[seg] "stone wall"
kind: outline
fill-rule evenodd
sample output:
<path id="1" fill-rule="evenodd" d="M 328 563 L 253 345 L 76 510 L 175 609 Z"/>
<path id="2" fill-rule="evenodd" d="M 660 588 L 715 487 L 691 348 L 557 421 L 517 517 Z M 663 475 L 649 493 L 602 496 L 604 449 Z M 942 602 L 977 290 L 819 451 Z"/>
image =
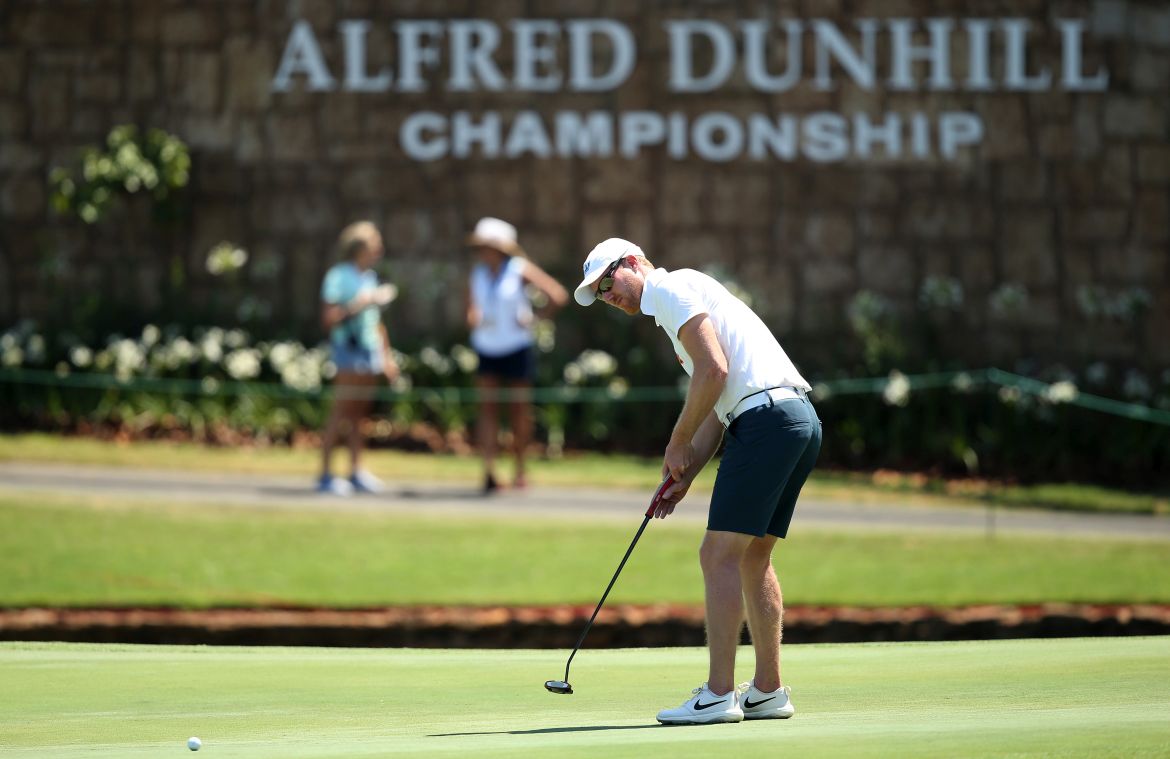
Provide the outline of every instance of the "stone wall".
<path id="1" fill-rule="evenodd" d="M 611 0 L 472 2 L 315 2 L 247 0 L 202 3 L 154 0 L 10 1 L 0 6 L 0 324 L 76 308 L 92 294 L 129 300 L 146 315 L 166 307 L 164 282 L 181 281 L 191 302 L 224 304 L 223 322 L 234 319 L 233 299 L 203 265 L 208 248 L 224 239 L 251 252 L 240 291 L 258 296 L 283 323 L 311 332 L 320 282 L 337 230 L 351 219 L 373 218 L 388 238 L 390 272 L 405 293 L 391 314 L 400 330 L 458 330 L 465 258 L 460 241 L 479 215 L 497 215 L 515 223 L 534 258 L 570 286 L 588 247 L 607 236 L 628 236 L 667 268 L 718 264 L 748 290 L 782 341 L 813 348 L 845 340 L 848 304 L 862 288 L 883 295 L 909 319 L 918 318 L 921 287 L 931 277 L 951 277 L 962 285 L 962 304 L 944 321 L 949 334 L 965 336 L 949 349 L 974 364 L 1011 362 L 1025 357 L 1082 361 L 1170 362 L 1170 7 L 1154 0 L 988 2 L 975 13 L 959 0 L 624 3 Z M 773 95 L 754 90 L 739 67 L 726 84 L 704 95 L 669 91 L 670 48 L 664 21 L 709 18 L 734 29 L 741 19 L 832 21 L 857 45 L 854 18 L 1027 18 L 1033 25 L 1027 71 L 1061 70 L 1063 51 L 1056 19 L 1084 20 L 1083 72 L 1109 71 L 1104 91 L 915 89 L 857 86 L 837 64 L 831 90 L 817 88 L 809 76 L 792 90 Z M 665 146 L 649 146 L 632 156 L 411 158 L 400 142 L 400 128 L 414 112 L 498 111 L 507 119 L 528 108 L 550 119 L 555 111 L 722 112 L 747 119 L 752 113 L 922 113 L 934 121 L 949 110 L 979 114 L 984 137 L 953 155 L 850 157 L 839 160 L 672 157 Z M 631 28 L 638 43 L 636 66 L 621 87 L 604 92 L 452 92 L 436 84 L 424 92 L 313 91 L 301 75 L 282 93 L 272 83 L 296 22 L 307 21 L 334 76 L 345 72 L 339 21 L 368 19 L 368 70 L 394 64 L 393 24 L 403 19 L 483 18 L 499 23 L 505 39 L 496 63 L 506 72 L 512 64 L 507 21 L 515 18 L 566 20 L 609 17 Z M 133 203 L 93 229 L 48 210 L 47 177 L 54 166 L 74 165 L 78 150 L 124 122 L 166 129 L 189 143 L 193 161 L 189 216 L 176 228 L 159 231 Z M 993 308 L 994 294 L 1007 283 L 1026 287 L 1027 303 L 1015 314 Z M 950 48 L 956 80 L 968 75 L 966 39 L 956 33 Z M 1148 296 L 1148 306 L 1129 314 L 1107 306 Z M 990 66 L 1003 75 L 1003 39 L 995 37 Z M 711 65 L 710 50 L 696 46 L 695 69 Z M 881 35 L 877 57 L 884 62 L 890 42 Z M 816 61 L 810 46 L 802 55 L 810 72 Z"/>

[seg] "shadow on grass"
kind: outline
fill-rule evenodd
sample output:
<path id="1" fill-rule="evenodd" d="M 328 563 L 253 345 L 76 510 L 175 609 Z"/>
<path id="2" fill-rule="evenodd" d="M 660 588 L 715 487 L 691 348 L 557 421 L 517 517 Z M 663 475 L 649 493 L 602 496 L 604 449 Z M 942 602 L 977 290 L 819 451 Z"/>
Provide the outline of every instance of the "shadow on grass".
<path id="1" fill-rule="evenodd" d="M 448 737 L 504 734 L 519 735 L 531 735 L 576 732 L 583 732 L 617 730 L 631 730 L 663 728 L 667 726 L 655 723 L 643 725 L 598 725 L 563 727 L 558 727 L 524 730 L 449 733 L 428 735 L 427 737 Z"/>
<path id="2" fill-rule="evenodd" d="M 454 500 L 485 501 L 484 494 L 480 490 L 468 488 L 434 489 L 422 490 L 416 488 L 404 487 L 402 488 L 389 488 L 385 493 L 371 494 L 362 493 L 354 495 L 365 505 L 376 505 L 396 499 L 418 501 L 450 501 Z M 336 495 L 319 491 L 315 486 L 299 486 L 268 485 L 255 488 L 257 493 L 266 496 L 283 498 L 320 499 L 337 499 Z M 233 486 L 229 485 L 220 488 L 231 493 Z M 207 489 L 202 483 L 198 488 Z"/>

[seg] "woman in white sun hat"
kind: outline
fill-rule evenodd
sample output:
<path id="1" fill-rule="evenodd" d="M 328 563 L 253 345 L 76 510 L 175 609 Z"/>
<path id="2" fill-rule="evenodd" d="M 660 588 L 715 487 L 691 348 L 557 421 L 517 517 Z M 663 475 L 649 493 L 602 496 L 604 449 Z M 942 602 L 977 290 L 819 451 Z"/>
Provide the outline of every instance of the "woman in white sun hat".
<path id="1" fill-rule="evenodd" d="M 493 468 L 497 445 L 500 389 L 508 389 L 516 469 L 514 486 L 520 488 L 526 487 L 525 450 L 532 436 L 531 388 L 535 373 L 533 324 L 536 316 L 526 290 L 529 285 L 542 293 L 547 302 L 538 315 L 548 317 L 568 302 L 568 293 L 560 284 L 529 259 L 519 244 L 515 226 L 496 218 L 486 217 L 479 220 L 466 242 L 477 259 L 470 275 L 466 296 L 466 320 L 471 333 L 471 343 L 479 358 L 476 385 L 481 396 L 476 436 L 484 464 L 484 492 L 489 495 L 500 487 Z"/>

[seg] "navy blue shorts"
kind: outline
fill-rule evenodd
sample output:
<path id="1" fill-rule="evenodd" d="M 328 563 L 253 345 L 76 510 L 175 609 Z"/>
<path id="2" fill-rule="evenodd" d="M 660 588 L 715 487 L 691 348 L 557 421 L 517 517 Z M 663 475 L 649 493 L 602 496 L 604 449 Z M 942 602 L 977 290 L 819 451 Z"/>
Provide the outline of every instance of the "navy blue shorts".
<path id="1" fill-rule="evenodd" d="M 711 501 L 707 528 L 762 537 L 767 534 L 782 538 L 786 536 L 800 491 L 814 466 L 820 450 L 822 435 L 821 423 L 810 401 L 803 394 L 798 398 L 781 400 L 749 410 L 737 417 L 726 431 L 727 443 L 720 463 Z"/>
<path id="2" fill-rule="evenodd" d="M 532 382 L 535 377 L 535 352 L 531 345 L 514 352 L 500 356 L 490 356 L 477 352 L 479 360 L 477 371 L 478 376 L 485 376 L 512 381 L 523 381 Z"/>

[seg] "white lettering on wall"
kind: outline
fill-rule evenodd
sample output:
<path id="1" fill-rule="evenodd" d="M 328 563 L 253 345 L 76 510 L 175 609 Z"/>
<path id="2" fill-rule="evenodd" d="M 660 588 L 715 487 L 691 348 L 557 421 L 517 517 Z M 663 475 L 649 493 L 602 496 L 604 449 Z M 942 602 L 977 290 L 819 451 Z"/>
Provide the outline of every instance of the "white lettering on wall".
<path id="1" fill-rule="evenodd" d="M 561 85 L 561 74 L 556 68 L 556 50 L 555 43 L 561 27 L 556 22 L 545 20 L 518 20 L 510 23 L 515 41 L 515 64 L 514 85 L 516 89 L 524 91 L 545 92 L 556 91 Z"/>
<path id="2" fill-rule="evenodd" d="M 504 147 L 504 157 L 513 158 L 528 154 L 541 158 L 549 158 L 552 154 L 552 146 L 539 114 L 533 111 L 522 111 L 516 116 Z"/>
<path id="3" fill-rule="evenodd" d="M 968 60 L 968 74 L 965 86 L 968 90 L 977 91 L 989 91 L 994 88 L 989 65 L 989 55 L 990 41 L 993 25 L 992 21 L 981 19 L 964 20 L 964 27 L 967 33 L 969 53 Z"/>
<path id="4" fill-rule="evenodd" d="M 1108 72 L 1102 67 L 1090 78 L 1085 78 L 1082 73 L 1082 41 L 1084 30 L 1084 22 L 1077 20 L 1057 20 L 1062 36 L 1062 86 L 1069 91 L 1104 91 L 1108 85 Z"/>
<path id="5" fill-rule="evenodd" d="M 845 82 L 867 91 L 960 91 L 979 93 L 1046 91 L 1099 92 L 1109 88 L 1109 70 L 1086 53 L 1087 23 L 1079 19 L 1053 19 L 1048 35 L 1026 18 L 861 18 L 845 26 L 826 19 L 760 18 L 726 22 L 706 19 L 669 19 L 656 31 L 666 39 L 666 65 L 661 84 L 669 93 L 716 93 L 733 80 L 755 92 L 781 96 L 765 102 L 782 108 L 785 94 L 798 87 L 829 92 Z M 420 161 L 479 156 L 487 158 L 634 157 L 654 148 L 677 160 L 692 155 L 707 161 L 755 160 L 814 161 L 955 158 L 964 150 L 978 147 L 985 134 L 985 123 L 975 112 L 929 109 L 908 113 L 771 113 L 743 113 L 734 106 L 706 112 L 638 110 L 548 111 L 529 105 L 522 111 L 420 111 L 404 117 L 398 139 L 407 156 Z M 505 25 L 486 19 L 403 20 L 388 24 L 382 36 L 367 19 L 343 19 L 337 23 L 335 43 L 322 46 L 317 33 L 304 19 L 293 23 L 271 83 L 273 92 L 288 92 L 299 85 L 309 92 L 347 91 L 385 96 L 391 93 L 455 92 L 603 93 L 616 91 L 630 79 L 638 64 L 638 39 L 627 25 L 613 18 L 517 19 Z M 952 72 L 952 44 L 966 53 L 957 79 Z"/>
<path id="6" fill-rule="evenodd" d="M 775 93 L 788 91 L 799 82 L 802 70 L 801 47 L 800 41 L 803 29 L 801 22 L 794 20 L 786 20 L 782 22 L 786 33 L 786 65 L 782 74 L 776 75 L 769 73 L 767 64 L 768 56 L 767 42 L 770 23 L 762 20 L 742 21 L 740 26 L 744 41 L 744 57 L 745 73 L 750 86 L 758 91 Z"/>
<path id="7" fill-rule="evenodd" d="M 696 20 L 668 21 L 666 27 L 670 42 L 670 90 L 680 92 L 710 92 L 725 83 L 733 70 L 735 62 L 735 43 L 733 35 L 726 27 L 714 21 Z M 712 47 L 713 59 L 709 70 L 699 77 L 693 71 L 694 55 L 692 49 L 692 40 L 696 34 L 704 36 Z"/>
<path id="8" fill-rule="evenodd" d="M 901 122 L 898 114 L 887 114 L 881 123 L 873 123 L 865 114 L 855 114 L 854 119 L 854 135 L 855 149 L 859 158 L 870 158 L 875 143 L 881 145 L 884 155 L 889 156 L 896 156 L 901 154 Z"/>
<path id="9" fill-rule="evenodd" d="M 610 156 L 613 152 L 613 115 L 606 112 L 594 112 L 584 115 L 574 112 L 558 112 L 555 117 L 556 144 L 558 156 L 571 157 Z"/>
<path id="10" fill-rule="evenodd" d="M 399 79 L 398 90 L 406 92 L 422 92 L 427 88 L 423 73 L 424 67 L 433 69 L 439 64 L 439 50 L 437 42 L 443 31 L 443 25 L 436 21 L 405 21 L 396 23 L 399 57 Z"/>
<path id="11" fill-rule="evenodd" d="M 847 137 L 848 122 L 842 115 L 830 112 L 818 112 L 811 115 L 802 121 L 803 135 L 805 141 L 804 154 L 811 160 L 818 162 L 833 162 L 843 160 L 848 154 L 849 145 Z"/>
<path id="12" fill-rule="evenodd" d="M 372 78 L 368 75 L 366 69 L 366 39 L 370 26 L 369 21 L 344 21 L 338 24 L 344 41 L 345 61 L 345 73 L 344 88 L 349 91 L 364 92 L 383 92 L 389 90 L 392 84 L 390 71 L 384 69 Z"/>
<path id="13" fill-rule="evenodd" d="M 421 161 L 457 158 L 511 159 L 528 156 L 539 158 L 634 158 L 663 146 L 673 160 L 693 156 L 713 162 L 805 159 L 818 162 L 836 162 L 856 159 L 897 161 L 909 156 L 921 159 L 938 158 L 954 160 L 962 149 L 977 145 L 983 136 L 982 120 L 973 112 L 945 112 L 936 117 L 923 113 L 843 116 L 826 110 L 805 115 L 784 114 L 774 117 L 751 113 L 746 119 L 727 112 L 708 112 L 692 117 L 678 111 L 665 115 L 651 111 L 631 111 L 618 113 L 558 111 L 548 120 L 537 111 L 523 110 L 507 121 L 497 110 L 474 114 L 462 110 L 448 117 L 430 111 L 411 114 L 403 122 L 399 139 L 408 158 Z"/>
<path id="14" fill-rule="evenodd" d="M 501 118 L 497 112 L 487 112 L 479 116 L 478 122 L 473 115 L 465 111 L 457 111 L 452 115 L 451 130 L 451 154 L 458 158 L 466 158 L 472 154 L 474 146 L 478 145 L 485 157 L 498 157 L 500 146 Z"/>
<path id="15" fill-rule="evenodd" d="M 862 37 L 862 50 L 860 54 L 854 49 L 835 24 L 815 19 L 812 23 L 816 41 L 816 64 L 815 85 L 818 90 L 833 90 L 830 68 L 830 58 L 835 59 L 846 71 L 854 82 L 867 91 L 875 87 L 876 73 L 876 57 L 875 44 L 878 25 L 874 20 L 860 20 L 857 25 Z"/>
<path id="16" fill-rule="evenodd" d="M 748 121 L 748 154 L 754 160 L 763 160 L 770 155 L 785 160 L 793 160 L 797 154 L 798 140 L 796 119 L 790 116 L 781 116 L 774 120 L 759 114 L 753 114 Z"/>
<path id="17" fill-rule="evenodd" d="M 1027 38 L 1030 22 L 1024 19 L 1005 19 L 1000 22 L 1005 36 L 1005 84 L 1011 90 L 1036 91 L 1047 89 L 1051 82 L 1051 72 L 1045 68 L 1032 77 L 1027 74 Z"/>
<path id="18" fill-rule="evenodd" d="M 742 123 L 729 113 L 715 112 L 703 114 L 695 120 L 692 130 L 692 140 L 697 155 L 706 160 L 717 162 L 724 162 L 734 160 L 742 153 L 744 142 L 744 135 Z"/>
<path id="19" fill-rule="evenodd" d="M 308 89 L 312 91 L 321 91 L 334 89 L 335 82 L 326 65 L 319 46 L 310 25 L 302 20 L 294 24 L 272 83 L 272 90 L 279 92 L 289 91 L 292 77 L 297 74 L 305 74 L 308 78 Z"/>
<path id="20" fill-rule="evenodd" d="M 660 114 L 649 111 L 635 111 L 622 114 L 620 121 L 620 154 L 626 158 L 635 158 L 640 152 L 643 147 L 655 145 L 662 142 L 666 134 L 665 120 Z"/>
<path id="21" fill-rule="evenodd" d="M 491 92 L 505 89 L 505 78 L 491 57 L 499 45 L 501 34 L 497 24 L 482 20 L 452 20 L 449 25 L 448 31 L 451 47 L 451 69 L 447 87 L 449 91 L 473 91 L 480 85 Z"/>
<path id="22" fill-rule="evenodd" d="M 916 23 L 909 19 L 892 19 L 887 23 L 891 33 L 892 63 L 892 72 L 889 83 L 891 88 L 897 90 L 911 90 L 916 88 L 916 81 L 911 72 L 911 64 L 916 61 L 927 61 L 931 73 L 929 79 L 931 89 L 939 90 L 954 89 L 949 70 L 949 35 L 953 22 L 949 19 L 927 19 L 926 24 L 929 34 L 929 43 L 924 46 L 915 45 L 911 39 Z"/>
<path id="23" fill-rule="evenodd" d="M 959 147 L 977 144 L 982 139 L 983 133 L 982 121 L 978 115 L 972 113 L 956 112 L 947 112 L 940 115 L 939 126 L 940 154 L 947 159 L 953 159 L 956 155 Z"/>
<path id="24" fill-rule="evenodd" d="M 1091 75 L 1083 72 L 1085 22 L 1077 19 L 1054 19 L 1060 42 L 1060 78 L 1046 65 L 1033 74 L 1028 67 L 1031 21 L 1023 18 L 983 19 L 911 18 L 860 19 L 847 30 L 826 19 L 741 20 L 733 25 L 701 19 L 669 20 L 663 24 L 669 46 L 667 85 L 672 92 L 711 92 L 727 84 L 739 65 L 750 88 L 764 93 L 788 92 L 805 78 L 803 63 L 811 45 L 812 83 L 817 90 L 832 90 L 841 74 L 865 90 L 873 90 L 882 76 L 892 90 L 1036 91 L 1057 86 L 1070 91 L 1099 91 L 1108 87 L 1109 75 L 1103 66 Z M 637 62 L 637 40 L 627 25 L 613 19 L 522 19 L 509 22 L 511 77 L 500 64 L 503 33 L 498 23 L 483 19 L 421 20 L 399 21 L 393 25 L 397 56 L 397 82 L 389 65 L 392 51 L 368 49 L 371 21 L 350 19 L 338 22 L 345 90 L 363 92 L 423 92 L 439 84 L 431 81 L 445 58 L 449 74 L 443 85 L 448 91 L 499 91 L 510 87 L 518 91 L 547 92 L 564 88 L 577 92 L 614 91 L 627 81 Z M 293 25 L 272 82 L 273 91 L 287 92 L 296 78 L 304 76 L 309 91 L 326 91 L 337 87 L 312 27 L 303 19 Z M 951 46 L 959 35 L 965 35 L 968 75 L 957 84 L 951 73 Z M 595 54 L 606 46 L 611 52 L 608 69 L 599 71 Z M 737 56 L 737 32 L 742 42 L 742 61 Z M 769 68 L 779 60 L 785 61 L 778 73 Z M 994 66 L 993 55 L 1002 56 L 1002 65 Z M 567 64 L 567 77 L 558 65 Z M 926 42 L 915 41 L 925 32 Z"/>
<path id="25" fill-rule="evenodd" d="M 449 154 L 450 142 L 446 135 L 447 120 L 440 114 L 426 111 L 414 113 L 405 119 L 400 131 L 400 141 L 406 154 L 416 161 L 430 161 L 439 159 Z M 434 136 L 427 136 L 429 131 Z"/>
<path id="26" fill-rule="evenodd" d="M 596 92 L 615 89 L 626 81 L 633 69 L 636 59 L 636 45 L 633 35 L 626 25 L 607 19 L 573 20 L 567 23 L 570 46 L 570 72 L 569 83 L 571 91 Z M 598 35 L 607 38 L 613 51 L 613 59 L 609 70 L 601 74 L 596 74 L 593 58 L 594 38 Z"/>

